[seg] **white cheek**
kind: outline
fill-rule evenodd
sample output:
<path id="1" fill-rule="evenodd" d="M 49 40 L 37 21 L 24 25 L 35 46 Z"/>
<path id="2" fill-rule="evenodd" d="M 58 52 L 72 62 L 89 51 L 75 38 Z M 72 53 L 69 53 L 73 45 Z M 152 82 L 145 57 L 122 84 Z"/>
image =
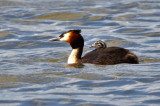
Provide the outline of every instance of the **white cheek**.
<path id="1" fill-rule="evenodd" d="M 65 36 L 59 40 L 62 41 L 67 42 L 69 39 L 69 35 L 71 34 L 67 33 L 63 35 Z"/>

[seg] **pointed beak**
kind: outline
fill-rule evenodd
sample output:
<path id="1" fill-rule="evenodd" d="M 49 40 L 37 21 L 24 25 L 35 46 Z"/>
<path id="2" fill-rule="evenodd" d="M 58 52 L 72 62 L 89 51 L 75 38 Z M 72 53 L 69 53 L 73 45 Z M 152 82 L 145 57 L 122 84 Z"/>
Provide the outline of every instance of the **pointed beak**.
<path id="1" fill-rule="evenodd" d="M 93 48 L 92 44 L 89 48 Z"/>
<path id="2" fill-rule="evenodd" d="M 88 48 L 96 48 L 96 46 L 97 45 L 93 44 Z"/>
<path id="3" fill-rule="evenodd" d="M 50 41 L 60 41 L 60 40 L 59 36 L 58 38 L 54 38 L 47 40 Z"/>

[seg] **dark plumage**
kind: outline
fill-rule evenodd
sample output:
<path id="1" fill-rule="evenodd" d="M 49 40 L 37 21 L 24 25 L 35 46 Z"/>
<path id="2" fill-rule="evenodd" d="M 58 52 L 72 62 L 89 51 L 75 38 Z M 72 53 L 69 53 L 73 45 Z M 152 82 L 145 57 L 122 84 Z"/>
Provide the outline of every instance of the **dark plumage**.
<path id="1" fill-rule="evenodd" d="M 138 60 L 137 56 L 128 50 L 123 48 L 117 47 L 109 47 L 107 48 L 98 48 L 88 53 L 82 57 L 80 61 L 83 63 L 92 63 L 94 64 L 109 65 L 123 63 L 127 63 L 138 64 Z"/>

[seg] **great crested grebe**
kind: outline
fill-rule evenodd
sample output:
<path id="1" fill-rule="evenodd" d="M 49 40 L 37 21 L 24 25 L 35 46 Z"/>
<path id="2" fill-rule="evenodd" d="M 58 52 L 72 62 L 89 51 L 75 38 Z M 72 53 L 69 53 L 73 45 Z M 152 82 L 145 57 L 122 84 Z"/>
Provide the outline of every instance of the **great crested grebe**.
<path id="1" fill-rule="evenodd" d="M 68 59 L 68 64 L 85 63 L 89 63 L 103 65 L 110 65 L 122 63 L 126 63 L 137 64 L 139 63 L 138 60 L 137 56 L 133 53 L 126 49 L 118 47 L 95 47 L 96 49 L 88 53 L 82 57 L 81 56 L 83 51 L 84 41 L 84 40 L 80 33 L 81 33 L 81 30 L 70 30 L 68 31 L 63 33 L 57 38 L 53 38 L 48 40 L 51 41 L 59 41 L 68 42 L 72 48 L 72 51 Z"/>

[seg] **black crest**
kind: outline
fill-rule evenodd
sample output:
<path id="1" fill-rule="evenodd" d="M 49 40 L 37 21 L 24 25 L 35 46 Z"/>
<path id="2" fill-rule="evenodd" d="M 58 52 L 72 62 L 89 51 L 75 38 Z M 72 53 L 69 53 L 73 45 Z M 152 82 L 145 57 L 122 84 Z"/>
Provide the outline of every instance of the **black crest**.
<path id="1" fill-rule="evenodd" d="M 70 30 L 67 32 L 73 32 L 79 34 L 81 33 L 81 30 L 79 29 L 75 30 Z"/>

